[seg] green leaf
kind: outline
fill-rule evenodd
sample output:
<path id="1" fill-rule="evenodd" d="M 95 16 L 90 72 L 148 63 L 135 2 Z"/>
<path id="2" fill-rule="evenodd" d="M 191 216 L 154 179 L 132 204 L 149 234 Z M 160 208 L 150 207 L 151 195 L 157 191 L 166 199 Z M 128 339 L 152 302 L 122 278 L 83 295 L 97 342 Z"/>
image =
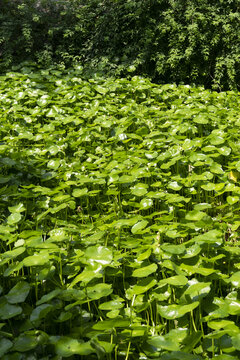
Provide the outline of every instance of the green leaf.
<path id="1" fill-rule="evenodd" d="M 224 328 L 233 326 L 236 324 L 233 321 L 221 319 L 219 320 L 209 321 L 207 325 L 212 329 L 217 330 L 224 329 Z"/>
<path id="2" fill-rule="evenodd" d="M 147 220 L 143 220 L 139 222 L 134 225 L 133 226 L 131 230 L 132 233 L 135 234 L 141 233 L 142 230 L 145 229 L 146 225 L 147 227 L 148 222 Z"/>
<path id="3" fill-rule="evenodd" d="M 140 183 L 136 185 L 132 188 L 132 190 L 131 191 L 133 195 L 140 196 L 142 196 L 146 194 L 147 193 L 148 185 L 146 184 Z"/>
<path id="4" fill-rule="evenodd" d="M 133 277 L 146 277 L 151 274 L 157 271 L 157 266 L 156 264 L 152 264 L 144 267 L 138 268 L 140 269 L 135 269 L 132 274 Z"/>
<path id="5" fill-rule="evenodd" d="M 8 210 L 12 213 L 19 213 L 25 211 L 26 209 L 23 204 L 24 203 L 20 203 L 12 207 L 8 207 Z"/>
<path id="6" fill-rule="evenodd" d="M 198 115 L 194 117 L 193 116 L 193 120 L 195 123 L 202 124 L 208 124 L 209 122 L 209 120 L 206 114 L 200 114 Z"/>
<path id="7" fill-rule="evenodd" d="M 229 279 L 233 286 L 238 288 L 239 286 L 240 288 L 240 271 L 236 272 L 229 278 L 231 279 Z"/>
<path id="8" fill-rule="evenodd" d="M 53 305 L 49 304 L 44 304 L 37 306 L 32 312 L 30 317 L 30 321 L 33 322 L 37 321 L 46 317 L 49 312 L 53 310 Z"/>
<path id="9" fill-rule="evenodd" d="M 236 164 L 235 166 L 238 172 L 240 172 L 240 159 Z"/>
<path id="10" fill-rule="evenodd" d="M 174 351 L 178 351 L 179 349 L 179 345 L 176 339 L 170 339 L 166 337 L 162 336 L 152 336 L 148 341 L 147 339 L 147 343 L 154 347 L 158 350 L 163 350 Z"/>
<path id="11" fill-rule="evenodd" d="M 191 279 L 188 283 L 188 287 L 185 291 L 181 296 L 181 301 L 188 301 L 189 297 L 193 302 L 196 301 L 201 301 L 199 300 L 205 297 L 210 293 L 211 289 L 211 282 L 199 282 L 195 279 Z"/>
<path id="12" fill-rule="evenodd" d="M 35 254 L 31 256 L 26 257 L 23 261 L 23 265 L 27 267 L 36 266 L 41 266 L 47 264 L 49 261 L 49 255 L 46 253 L 42 254 L 38 253 L 40 254 Z"/>
<path id="13" fill-rule="evenodd" d="M 116 318 L 118 319 L 114 319 L 101 321 L 93 325 L 93 329 L 96 330 L 108 330 L 114 328 L 128 328 L 130 323 L 130 319 Z"/>
<path id="14" fill-rule="evenodd" d="M 120 309 L 124 306 L 124 303 L 121 301 L 117 300 L 114 300 L 110 301 L 103 303 L 99 305 L 99 309 L 103 310 L 107 310 Z"/>
<path id="15" fill-rule="evenodd" d="M 211 145 L 219 145 L 224 143 L 225 141 L 225 139 L 221 136 L 214 134 L 209 136 L 209 141 Z"/>
<path id="16" fill-rule="evenodd" d="M 73 338 L 63 336 L 61 337 L 54 337 L 50 338 L 51 342 L 54 344 L 55 348 L 56 354 L 63 357 L 69 357 L 75 355 L 77 355 L 86 356 L 92 353 L 95 353 L 95 351 L 90 344 L 90 342 L 85 343 Z"/>
<path id="17" fill-rule="evenodd" d="M 110 284 L 101 283 L 90 287 L 88 285 L 87 290 L 87 294 L 88 298 L 93 300 L 97 300 L 103 297 L 105 297 L 109 295 L 113 292 L 112 285 Z"/>
<path id="18" fill-rule="evenodd" d="M 12 213 L 7 219 L 7 223 L 10 225 L 13 225 L 17 223 L 21 220 L 22 217 L 20 213 L 18 212 L 14 212 L 16 213 Z"/>
<path id="19" fill-rule="evenodd" d="M 56 170 L 60 165 L 61 163 L 60 159 L 51 159 L 47 164 L 47 166 L 48 168 Z"/>
<path id="20" fill-rule="evenodd" d="M 87 195 L 88 191 L 88 189 L 86 188 L 82 188 L 84 189 L 74 189 L 72 195 L 75 197 L 81 197 Z"/>
<path id="21" fill-rule="evenodd" d="M 184 253 L 186 249 L 184 245 L 184 244 L 175 245 L 166 243 L 161 245 L 161 249 L 165 252 L 167 252 L 173 254 L 180 254 Z"/>
<path id="22" fill-rule="evenodd" d="M 39 299 L 36 303 L 36 305 L 40 305 L 44 303 L 48 302 L 59 295 L 61 293 L 61 289 L 56 289 L 52 291 L 47 294 L 43 295 L 40 300 Z"/>
<path id="23" fill-rule="evenodd" d="M 220 174 L 224 174 L 224 172 L 221 165 L 222 164 L 214 163 L 210 166 L 210 171 L 213 173 Z"/>
<path id="24" fill-rule="evenodd" d="M 171 181 L 168 185 L 168 189 L 169 188 L 175 191 L 178 191 L 182 189 L 182 186 L 177 183 L 179 182 L 175 181 Z"/>
<path id="25" fill-rule="evenodd" d="M 16 305 L 12 305 L 8 303 L 6 299 L 2 297 L 1 299 L 0 297 L 0 319 L 3 320 L 9 319 L 14 317 L 22 313 L 22 309 L 20 306 Z"/>
<path id="26" fill-rule="evenodd" d="M 137 282 L 138 283 L 132 286 L 134 287 L 129 288 L 126 293 L 127 294 L 127 298 L 131 298 L 135 295 L 143 294 L 156 285 L 157 281 L 157 280 L 152 277 L 147 277 L 149 278 L 142 279 Z"/>
<path id="27" fill-rule="evenodd" d="M 8 352 L 8 351 L 13 345 L 12 341 L 8 340 L 8 339 L 3 337 L 3 338 L 0 339 L 0 357 L 2 358 L 3 355 Z"/>
<path id="28" fill-rule="evenodd" d="M 49 232 L 50 238 L 49 240 L 53 241 L 62 242 L 64 240 L 66 240 L 66 233 L 64 229 L 60 228 L 55 228 L 57 229 L 54 229 Z"/>
<path id="29" fill-rule="evenodd" d="M 222 243 L 222 234 L 219 230 L 215 230 L 215 229 L 204 233 L 204 234 L 199 235 L 192 238 L 191 241 L 195 243 L 205 242 L 208 243 L 213 243 L 215 242 Z"/>
<path id="30" fill-rule="evenodd" d="M 203 335 L 202 331 L 196 331 L 186 337 L 183 342 L 184 348 L 183 346 L 183 351 L 187 353 L 191 353 L 195 347 L 200 341 L 203 336 Z"/>
<path id="31" fill-rule="evenodd" d="M 203 190 L 210 191 L 214 191 L 216 187 L 216 184 L 214 183 L 208 182 L 207 184 L 203 185 L 201 185 L 201 187 Z"/>
<path id="32" fill-rule="evenodd" d="M 100 264 L 105 265 L 107 265 L 111 263 L 113 258 L 112 251 L 106 247 L 100 246 L 90 246 L 92 247 L 88 247 L 85 252 L 85 257 L 87 260 L 92 262 L 93 261 Z"/>
<path id="33" fill-rule="evenodd" d="M 218 152 L 222 155 L 227 156 L 229 156 L 231 152 L 231 148 L 224 146 L 220 148 L 217 148 Z"/>
<path id="34" fill-rule="evenodd" d="M 188 282 L 188 280 L 185 276 L 181 275 L 177 275 L 164 279 L 160 280 L 159 285 L 166 284 L 172 285 L 175 286 L 185 286 Z"/>
<path id="35" fill-rule="evenodd" d="M 195 210 L 191 211 L 187 213 L 185 218 L 187 219 L 185 220 L 194 221 L 201 221 L 204 217 L 206 214 L 203 212 L 198 210 Z"/>
<path id="36" fill-rule="evenodd" d="M 239 197 L 237 196 L 228 196 L 227 199 L 227 203 L 231 205 L 232 205 L 238 202 L 239 201 Z"/>
<path id="37" fill-rule="evenodd" d="M 190 304 L 184 305 L 176 305 L 176 304 L 165 306 L 158 305 L 158 311 L 159 313 L 162 317 L 170 320 L 182 317 L 183 316 L 187 313 L 193 311 L 197 306 L 198 308 L 199 302 L 197 301 Z"/>
<path id="38" fill-rule="evenodd" d="M 38 344 L 38 341 L 37 336 L 30 335 L 26 334 L 22 334 L 15 340 L 14 345 L 14 350 L 17 351 L 24 353 L 35 348 Z"/>
<path id="39" fill-rule="evenodd" d="M 233 347 L 237 350 L 240 350 L 240 334 L 238 334 L 236 335 L 231 338 Z"/>
<path id="40" fill-rule="evenodd" d="M 140 204 L 140 208 L 146 210 L 144 209 L 148 209 L 152 207 L 153 205 L 153 200 L 151 199 L 145 198 L 141 200 Z"/>
<path id="41" fill-rule="evenodd" d="M 8 303 L 12 304 L 21 303 L 25 301 L 28 295 L 30 290 L 30 286 L 27 282 L 21 281 L 15 285 L 9 292 L 6 296 Z"/>

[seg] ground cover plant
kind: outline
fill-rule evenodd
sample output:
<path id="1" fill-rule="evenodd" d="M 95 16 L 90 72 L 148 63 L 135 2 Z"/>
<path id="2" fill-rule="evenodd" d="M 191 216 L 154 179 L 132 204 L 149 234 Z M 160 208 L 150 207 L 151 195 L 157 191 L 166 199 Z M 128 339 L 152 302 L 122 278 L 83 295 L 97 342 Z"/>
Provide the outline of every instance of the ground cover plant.
<path id="1" fill-rule="evenodd" d="M 186 86 L 166 85 L 160 86 L 140 77 L 121 79 L 83 78 L 80 67 L 64 71 L 53 69 L 37 71 L 29 66 L 1 76 L 0 91 L 1 124 L 0 129 L 0 221 L 0 356 L 2 360 L 65 359 L 174 359 L 198 360 L 203 359 L 232 360 L 240 357 L 240 335 L 239 320 L 240 308 L 239 215 L 240 135 L 239 94 L 234 92 L 217 92 Z"/>

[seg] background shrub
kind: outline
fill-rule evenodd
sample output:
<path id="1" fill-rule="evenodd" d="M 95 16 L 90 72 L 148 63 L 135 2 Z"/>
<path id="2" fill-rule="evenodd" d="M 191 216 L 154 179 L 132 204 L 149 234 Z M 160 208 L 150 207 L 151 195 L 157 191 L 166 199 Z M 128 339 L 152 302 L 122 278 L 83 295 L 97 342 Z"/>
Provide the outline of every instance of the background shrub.
<path id="1" fill-rule="evenodd" d="M 2 25 L 0 29 L 0 65 L 2 71 L 11 65 L 27 60 L 33 60 L 45 66 L 55 63 L 67 65 L 80 61 L 88 67 L 117 75 L 126 75 L 129 71 L 146 76 L 157 82 L 180 82 L 201 84 L 218 89 L 237 89 L 239 82 L 240 37 L 239 20 L 239 2 L 235 0 L 210 0 L 110 0 L 23 0 L 2 0 L 3 5 L 0 10 L 0 20 Z"/>

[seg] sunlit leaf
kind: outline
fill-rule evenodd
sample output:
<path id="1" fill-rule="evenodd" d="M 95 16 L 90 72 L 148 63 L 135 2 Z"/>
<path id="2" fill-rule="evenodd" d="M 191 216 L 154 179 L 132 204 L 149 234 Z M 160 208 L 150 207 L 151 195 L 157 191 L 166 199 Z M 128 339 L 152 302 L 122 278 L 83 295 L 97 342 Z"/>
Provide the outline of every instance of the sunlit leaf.
<path id="1" fill-rule="evenodd" d="M 161 316 L 167 319 L 174 319 L 179 318 L 183 316 L 187 313 L 190 312 L 197 307 L 198 307 L 199 303 L 198 301 L 185 305 L 175 305 L 177 304 L 165 306 L 158 305 L 158 310 Z"/>
<path id="2" fill-rule="evenodd" d="M 156 264 L 152 264 L 138 269 L 135 269 L 132 274 L 133 277 L 146 277 L 154 272 L 156 272 L 157 268 L 157 265 Z"/>

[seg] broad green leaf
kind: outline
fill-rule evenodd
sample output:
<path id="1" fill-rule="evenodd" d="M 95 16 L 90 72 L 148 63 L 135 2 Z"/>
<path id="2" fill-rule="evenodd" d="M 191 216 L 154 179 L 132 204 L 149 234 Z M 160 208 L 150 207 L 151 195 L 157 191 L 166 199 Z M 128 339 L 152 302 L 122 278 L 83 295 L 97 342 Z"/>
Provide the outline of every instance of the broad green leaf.
<path id="1" fill-rule="evenodd" d="M 184 286 L 188 283 L 188 279 L 185 276 L 181 275 L 175 275 L 177 276 L 173 276 L 165 279 L 160 280 L 159 285 L 162 284 L 160 285 L 164 284 L 167 284 L 175 286 Z"/>
<path id="2" fill-rule="evenodd" d="M 240 159 L 236 164 L 235 166 L 238 172 L 240 172 Z"/>
<path id="3" fill-rule="evenodd" d="M 20 213 L 18 212 L 14 212 L 16 213 L 13 213 L 8 217 L 7 222 L 9 225 L 13 225 L 17 223 L 21 220 L 22 217 Z"/>
<path id="4" fill-rule="evenodd" d="M 30 335 L 26 334 L 22 334 L 15 340 L 14 345 L 14 350 L 24 353 L 35 348 L 38 345 L 38 341 L 37 336 Z"/>
<path id="5" fill-rule="evenodd" d="M 89 285 L 87 288 L 87 294 L 88 298 L 93 300 L 97 300 L 103 297 L 105 297 L 109 295 L 113 292 L 112 285 L 110 284 L 100 283 L 90 287 Z"/>
<path id="6" fill-rule="evenodd" d="M 139 183 L 133 187 L 131 191 L 133 195 L 139 196 L 143 196 L 147 193 L 148 185 L 143 183 Z"/>
<path id="7" fill-rule="evenodd" d="M 240 271 L 236 272 L 231 276 L 229 280 L 230 280 L 233 286 L 238 288 L 239 286 L 240 288 Z"/>
<path id="8" fill-rule="evenodd" d="M 13 259 L 25 252 L 26 248 L 24 247 L 19 247 L 12 250 L 8 251 L 5 252 L 1 255 L 3 259 Z"/>
<path id="9" fill-rule="evenodd" d="M 53 310 L 53 305 L 49 304 L 44 304 L 37 306 L 32 312 L 30 316 L 30 321 L 33 322 L 37 321 L 46 317 L 49 312 Z"/>
<path id="10" fill-rule="evenodd" d="M 23 265 L 27 267 L 36 266 L 41 266 L 47 264 L 49 261 L 49 255 L 44 252 L 44 254 L 35 254 L 31 256 L 26 257 L 23 261 Z"/>
<path id="11" fill-rule="evenodd" d="M 99 342 L 96 338 L 94 338 L 90 340 L 90 345 L 91 345 L 93 349 L 95 349 L 98 359 L 102 359 L 106 358 L 106 354 L 105 349 Z"/>
<path id="12" fill-rule="evenodd" d="M 205 242 L 208 243 L 213 243 L 215 242 L 222 243 L 222 234 L 219 230 L 215 230 L 215 229 L 204 233 L 204 234 L 199 235 L 192 238 L 191 241 L 195 243 Z"/>
<path id="13" fill-rule="evenodd" d="M 90 344 L 90 342 L 81 342 L 78 340 L 73 338 L 62 336 L 63 337 L 58 337 L 50 338 L 50 341 L 54 344 L 55 348 L 56 354 L 62 357 L 68 357 L 76 355 L 86 356 L 92 353 L 95 353 L 95 351 Z"/>
<path id="14" fill-rule="evenodd" d="M 131 298 L 135 295 L 143 294 L 156 285 L 157 281 L 157 280 L 152 277 L 147 277 L 147 278 L 139 280 L 137 283 L 127 290 L 126 295 L 127 293 L 127 298 Z"/>
<path id="15" fill-rule="evenodd" d="M 212 205 L 208 203 L 200 203 L 195 205 L 194 206 L 194 210 L 200 211 L 205 210 L 213 207 L 212 206 Z"/>
<path id="16" fill-rule="evenodd" d="M 20 281 L 10 290 L 6 296 L 8 303 L 12 304 L 21 303 L 25 301 L 28 295 L 30 290 L 30 286 L 27 282 L 21 281 Z"/>
<path id="17" fill-rule="evenodd" d="M 99 305 L 99 309 L 103 310 L 107 310 L 120 309 L 124 306 L 124 303 L 121 301 L 117 300 L 114 300 L 110 301 L 103 303 Z"/>
<path id="18" fill-rule="evenodd" d="M 39 299 L 36 303 L 36 305 L 40 305 L 50 301 L 51 300 L 56 297 L 61 293 L 61 289 L 56 289 L 52 291 L 47 294 L 43 295 L 40 300 Z"/>
<path id="19" fill-rule="evenodd" d="M 49 232 L 50 238 L 49 240 L 54 241 L 61 242 L 66 239 L 66 234 L 65 230 L 61 228 L 56 228 L 58 229 L 54 229 Z"/>
<path id="20" fill-rule="evenodd" d="M 175 191 L 178 191 L 182 189 L 182 185 L 178 184 L 178 182 L 176 181 L 172 181 L 168 184 L 168 188 L 169 188 Z"/>
<path id="21" fill-rule="evenodd" d="M 5 298 L 3 297 L 1 298 L 0 299 L 0 319 L 3 320 L 9 319 L 14 317 L 22 313 L 22 309 L 20 306 L 16 305 L 9 304 Z"/>
<path id="22" fill-rule="evenodd" d="M 231 148 L 224 146 L 223 147 L 217 148 L 218 152 L 222 155 L 227 156 L 229 156 L 231 152 Z"/>
<path id="23" fill-rule="evenodd" d="M 211 145 L 219 145 L 224 143 L 225 141 L 225 139 L 221 136 L 213 134 L 214 135 L 210 135 L 209 137 L 209 141 Z"/>
<path id="24" fill-rule="evenodd" d="M 203 212 L 198 210 L 195 210 L 191 211 L 187 213 L 185 218 L 187 219 L 185 220 L 196 221 L 201 221 L 204 217 L 206 214 Z"/>
<path id="25" fill-rule="evenodd" d="M 152 207 L 153 205 L 153 200 L 151 199 L 145 198 L 141 200 L 140 204 L 140 208 L 143 209 L 148 209 Z"/>
<path id="26" fill-rule="evenodd" d="M 137 258 L 137 261 L 141 262 L 142 261 L 149 258 L 152 252 L 151 248 L 148 249 L 140 254 Z"/>
<path id="27" fill-rule="evenodd" d="M 208 124 L 209 120 L 207 116 L 205 115 L 207 114 L 200 114 L 196 116 L 193 118 L 193 120 L 194 122 L 200 124 Z"/>
<path id="28" fill-rule="evenodd" d="M 212 173 L 219 174 L 224 174 L 224 172 L 221 165 L 222 164 L 214 163 L 210 166 L 210 170 Z"/>
<path id="29" fill-rule="evenodd" d="M 74 189 L 72 195 L 75 197 L 80 197 L 86 195 L 87 195 L 88 191 L 88 189 L 86 188 L 82 188 L 84 189 Z"/>
<path id="30" fill-rule="evenodd" d="M 193 266 L 185 264 L 181 264 L 180 267 L 180 269 L 184 271 L 186 274 L 190 276 L 197 273 L 198 274 L 200 274 L 204 276 L 208 276 L 212 274 L 217 272 L 217 270 L 210 268 L 195 266 Z"/>
<path id="31" fill-rule="evenodd" d="M 186 249 L 184 245 L 184 244 L 175 245 L 167 243 L 161 245 L 161 249 L 165 252 L 173 254 L 180 254 L 184 253 Z"/>
<path id="32" fill-rule="evenodd" d="M 239 196 L 228 196 L 227 199 L 227 203 L 231 205 L 232 205 L 238 202 L 239 200 Z"/>
<path id="33" fill-rule="evenodd" d="M 19 213 L 25 211 L 26 209 L 23 204 L 24 203 L 20 203 L 12 207 L 8 207 L 8 210 L 12 213 Z"/>
<path id="34" fill-rule="evenodd" d="M 157 271 L 157 266 L 156 264 L 152 264 L 150 265 L 136 269 L 133 271 L 132 276 L 135 277 L 146 277 L 151 274 Z"/>
<path id="35" fill-rule="evenodd" d="M 12 341 L 11 341 L 8 339 L 4 337 L 3 336 L 0 340 L 0 357 L 2 358 L 4 354 L 8 352 L 8 351 L 13 345 Z"/>
<path id="36" fill-rule="evenodd" d="M 197 243 L 195 244 L 194 244 L 191 246 L 187 248 L 186 249 L 186 254 L 182 257 L 185 258 L 189 258 L 193 257 L 197 255 L 201 252 L 201 248 Z"/>
<path id="37" fill-rule="evenodd" d="M 240 350 L 240 334 L 238 334 L 236 335 L 231 338 L 233 347 L 237 350 Z"/>
<path id="38" fill-rule="evenodd" d="M 142 230 L 145 229 L 146 225 L 147 227 L 148 222 L 147 220 L 143 220 L 139 222 L 138 222 L 134 225 L 133 226 L 131 230 L 132 233 L 135 234 L 141 233 Z"/>
<path id="39" fill-rule="evenodd" d="M 188 301 L 188 300 L 190 297 L 192 301 L 198 301 L 209 294 L 211 290 L 211 283 L 209 282 L 199 282 L 195 279 L 191 279 L 188 283 L 188 287 L 184 292 L 181 297 L 181 300 L 184 301 Z"/>
<path id="40" fill-rule="evenodd" d="M 154 336 L 147 340 L 147 343 L 159 350 L 163 350 L 173 351 L 177 351 L 180 349 L 179 346 L 178 341 L 177 343 L 176 339 L 170 339 L 164 336 Z"/>
<path id="41" fill-rule="evenodd" d="M 183 316 L 187 313 L 193 311 L 197 306 L 198 308 L 199 302 L 197 301 L 190 304 L 184 305 L 176 305 L 176 304 L 165 306 L 158 305 L 158 311 L 159 313 L 162 317 L 171 320 L 169 319 L 174 319 L 179 318 Z"/>
<path id="42" fill-rule="evenodd" d="M 47 165 L 48 168 L 56 170 L 60 165 L 61 163 L 60 159 L 53 159 L 49 161 Z"/>
<path id="43" fill-rule="evenodd" d="M 114 328 L 128 328 L 130 324 L 130 319 L 116 318 L 118 319 L 114 319 L 108 320 L 100 321 L 93 325 L 93 329 L 98 330 L 108 330 Z"/>
<path id="44" fill-rule="evenodd" d="M 227 327 L 231 326 L 230 327 L 235 325 L 233 321 L 223 319 L 219 319 L 221 320 L 209 321 L 207 325 L 212 329 L 217 330 L 223 329 L 223 328 Z"/>
<path id="45" fill-rule="evenodd" d="M 202 189 L 208 191 L 214 191 L 216 187 L 216 184 L 214 183 L 209 182 L 206 184 L 201 186 Z"/>
<path id="46" fill-rule="evenodd" d="M 203 336 L 203 335 L 202 331 L 195 331 L 197 332 L 193 332 L 186 337 L 183 342 L 183 344 L 184 346 L 182 351 L 191 353 L 196 346 L 199 342 Z M 190 357 L 189 358 L 190 360 Z"/>
<path id="47" fill-rule="evenodd" d="M 84 257 L 89 261 L 93 261 L 98 263 L 102 265 L 105 265 L 110 264 L 113 258 L 112 250 L 109 249 L 109 248 L 101 246 L 91 246 L 86 249 Z"/>

